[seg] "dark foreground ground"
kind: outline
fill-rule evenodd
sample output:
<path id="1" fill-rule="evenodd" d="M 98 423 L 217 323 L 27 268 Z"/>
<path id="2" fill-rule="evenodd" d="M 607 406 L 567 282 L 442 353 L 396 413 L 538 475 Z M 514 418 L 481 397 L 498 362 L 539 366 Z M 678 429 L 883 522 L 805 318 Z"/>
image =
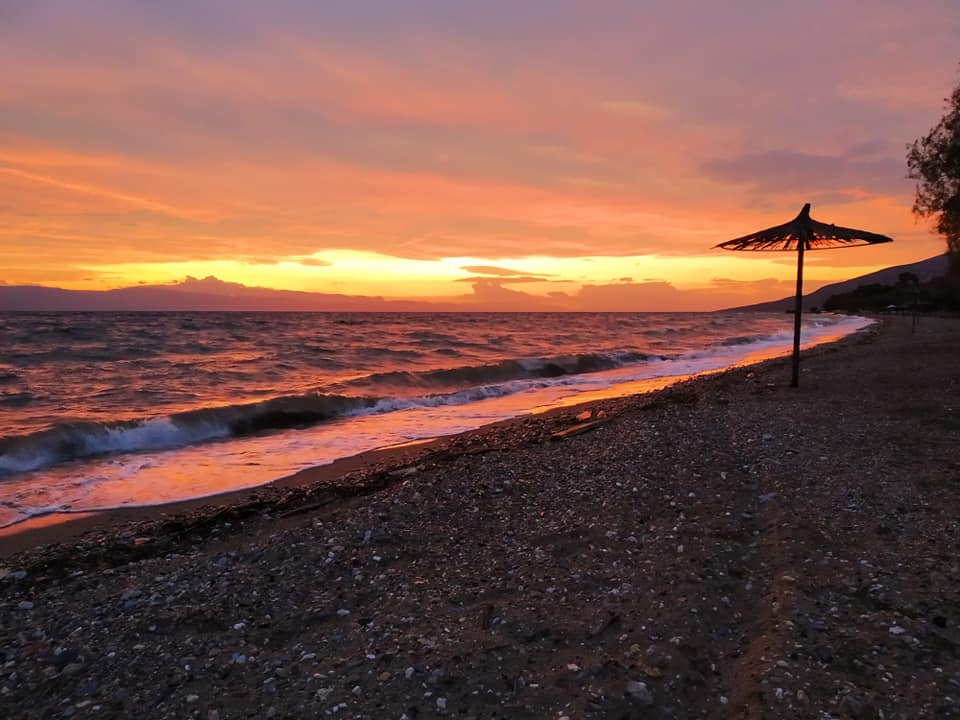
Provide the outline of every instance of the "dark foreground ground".
<path id="1" fill-rule="evenodd" d="M 652 395 L 593 404 L 607 415 L 591 431 L 551 440 L 581 409 L 506 423 L 412 451 L 401 465 L 379 462 L 337 478 L 314 476 L 223 507 L 96 530 L 62 544 L 17 552 L 0 574 L 0 717 L 271 718 L 816 718 L 955 718 L 960 710 L 960 322 L 928 320 L 911 336 L 908 319 L 894 318 L 886 328 L 807 355 L 800 390 L 788 388 L 788 363 L 775 361 L 692 382 Z"/>

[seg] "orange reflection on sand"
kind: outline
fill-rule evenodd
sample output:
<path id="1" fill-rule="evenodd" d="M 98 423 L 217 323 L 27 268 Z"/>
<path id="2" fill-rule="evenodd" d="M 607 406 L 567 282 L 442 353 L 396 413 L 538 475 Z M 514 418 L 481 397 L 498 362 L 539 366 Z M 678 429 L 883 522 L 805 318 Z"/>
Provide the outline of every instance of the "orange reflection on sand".
<path id="1" fill-rule="evenodd" d="M 557 407 L 567 407 L 595 401 L 631 395 L 649 393 L 695 378 L 724 372 L 737 368 L 753 365 L 769 360 L 789 356 L 793 349 L 789 347 L 780 346 L 760 349 L 749 353 L 739 360 L 729 365 L 692 373 L 641 379 L 634 381 L 616 384 L 604 389 L 591 392 L 585 392 L 559 400 L 549 406 L 538 408 L 533 412 L 546 412 Z M 835 342 L 849 335 L 841 334 L 819 336 L 816 340 L 801 343 L 801 348 L 805 349 Z M 789 379 L 785 372 L 784 377 L 785 384 Z"/>
<path id="2" fill-rule="evenodd" d="M 50 527 L 74 520 L 91 517 L 98 513 L 52 513 L 45 515 L 31 518 L 20 523 L 6 527 L 0 528 L 0 537 L 10 536 L 24 532 Z"/>

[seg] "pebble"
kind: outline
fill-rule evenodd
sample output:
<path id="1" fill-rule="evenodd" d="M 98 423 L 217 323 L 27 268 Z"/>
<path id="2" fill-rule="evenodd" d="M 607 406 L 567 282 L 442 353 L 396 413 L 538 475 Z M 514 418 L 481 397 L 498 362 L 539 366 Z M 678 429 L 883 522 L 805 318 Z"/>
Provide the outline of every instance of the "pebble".
<path id="1" fill-rule="evenodd" d="M 653 696 L 646 683 L 639 681 L 629 681 L 626 686 L 626 692 L 634 701 L 642 705 L 652 705 L 654 701 Z"/>
<path id="2" fill-rule="evenodd" d="M 191 704 L 195 703 L 199 700 L 199 696 L 195 694 L 190 694 L 186 696 L 186 702 Z"/>
<path id="3" fill-rule="evenodd" d="M 18 608 L 22 610 L 30 610 L 34 608 L 34 603 L 27 601 L 22 601 L 18 603 Z"/>
<path id="4" fill-rule="evenodd" d="M 447 708 L 447 699 L 444 697 L 438 697 L 436 700 L 436 706 L 438 711 L 444 712 Z"/>

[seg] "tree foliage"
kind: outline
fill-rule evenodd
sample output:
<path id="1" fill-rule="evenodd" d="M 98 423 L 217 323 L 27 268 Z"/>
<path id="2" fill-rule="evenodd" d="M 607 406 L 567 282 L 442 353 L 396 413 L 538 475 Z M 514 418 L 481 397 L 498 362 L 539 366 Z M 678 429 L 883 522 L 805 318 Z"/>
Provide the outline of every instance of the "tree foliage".
<path id="1" fill-rule="evenodd" d="M 934 217 L 936 230 L 945 238 L 950 259 L 951 275 L 960 274 L 960 84 L 946 100 L 945 114 L 934 128 L 925 136 L 908 145 L 907 162 L 909 170 L 908 176 L 918 181 L 913 211 L 917 215 L 923 217 Z"/>
<path id="2" fill-rule="evenodd" d="M 925 311 L 946 308 L 949 301 L 944 295 L 941 279 L 922 284 L 914 273 L 904 272 L 899 274 L 897 281 L 892 285 L 874 283 L 857 286 L 854 290 L 833 295 L 827 298 L 824 304 L 824 310 L 853 312 L 862 311 L 880 312 L 892 308 L 904 310 L 916 307 Z"/>

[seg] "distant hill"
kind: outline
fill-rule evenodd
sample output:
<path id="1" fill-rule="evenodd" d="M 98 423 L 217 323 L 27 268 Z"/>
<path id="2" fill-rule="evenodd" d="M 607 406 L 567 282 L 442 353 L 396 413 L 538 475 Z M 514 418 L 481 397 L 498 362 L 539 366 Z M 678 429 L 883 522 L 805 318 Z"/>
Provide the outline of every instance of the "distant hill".
<path id="1" fill-rule="evenodd" d="M 910 272 L 917 276 L 922 283 L 945 274 L 947 270 L 947 255 L 940 255 L 922 261 L 888 268 L 848 280 L 827 285 L 803 297 L 803 310 L 808 311 L 814 307 L 822 307 L 830 296 L 855 290 L 860 285 L 875 283 L 890 285 L 895 284 L 901 273 Z M 795 301 L 794 295 L 779 300 L 732 308 L 730 310 L 766 312 L 784 312 L 793 310 Z"/>
<path id="2" fill-rule="evenodd" d="M 463 309 L 456 305 L 392 300 L 371 296 L 358 296 L 249 287 L 208 277 L 203 279 L 189 278 L 175 285 L 146 285 L 103 291 L 84 291 L 35 286 L 0 285 L 0 310 L 27 311 L 302 311 L 351 312 L 441 310 Z"/>

